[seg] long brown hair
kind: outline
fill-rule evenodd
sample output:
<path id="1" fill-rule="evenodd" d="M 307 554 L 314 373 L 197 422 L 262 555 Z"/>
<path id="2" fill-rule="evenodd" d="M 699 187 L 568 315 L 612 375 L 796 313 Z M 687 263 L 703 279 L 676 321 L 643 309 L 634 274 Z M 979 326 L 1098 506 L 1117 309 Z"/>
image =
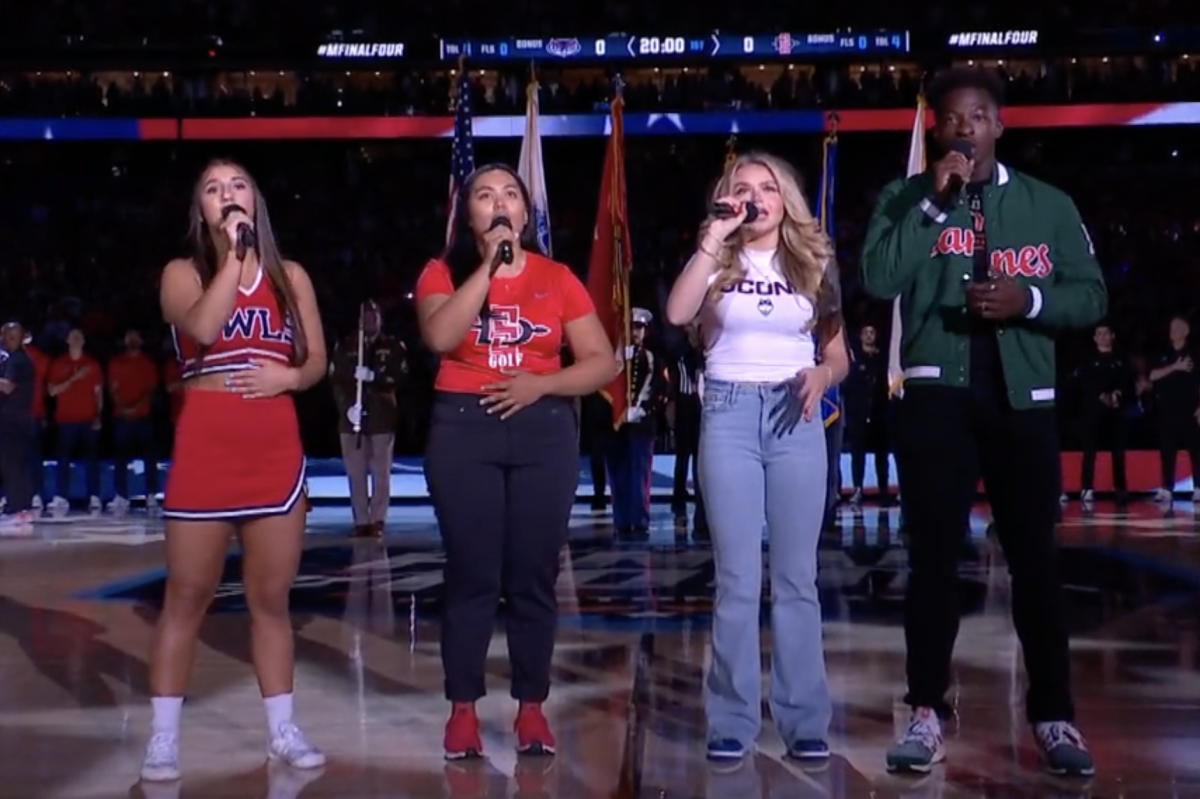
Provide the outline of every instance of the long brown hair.
<path id="1" fill-rule="evenodd" d="M 214 159 L 207 164 L 195 184 L 189 216 L 190 223 L 188 236 L 192 251 L 191 258 L 203 287 L 207 289 L 214 277 L 217 266 L 217 247 L 202 211 L 201 196 L 206 175 L 214 168 L 224 166 L 238 170 L 250 184 L 254 198 L 253 214 L 257 243 L 256 251 L 260 266 L 266 275 L 269 287 L 284 317 L 284 324 L 291 327 L 293 346 L 291 360 L 293 365 L 301 365 L 307 360 L 308 348 L 304 330 L 300 319 L 296 297 L 274 234 L 265 200 L 256 182 L 246 169 L 238 163 L 227 159 Z"/>
<path id="2" fill-rule="evenodd" d="M 778 257 L 780 271 L 796 292 L 810 301 L 814 308 L 813 331 L 821 345 L 828 343 L 842 327 L 841 293 L 834 247 L 828 236 L 814 217 L 804 196 L 800 177 L 794 168 L 781 158 L 766 152 L 752 151 L 740 155 L 725 168 L 712 193 L 713 201 L 732 193 L 734 178 L 740 168 L 747 165 L 757 165 L 766 169 L 774 176 L 783 202 L 784 216 L 781 224 Z M 740 239 L 732 235 L 716 252 L 719 269 L 708 294 L 708 301 L 716 301 L 721 296 L 722 290 L 746 277 L 746 270 L 738 256 Z"/>

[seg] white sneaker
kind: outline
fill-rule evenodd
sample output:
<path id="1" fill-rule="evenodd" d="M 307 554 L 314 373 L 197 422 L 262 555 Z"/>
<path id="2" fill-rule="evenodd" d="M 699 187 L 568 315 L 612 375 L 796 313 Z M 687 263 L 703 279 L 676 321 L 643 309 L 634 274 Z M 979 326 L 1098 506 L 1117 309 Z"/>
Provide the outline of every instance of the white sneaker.
<path id="1" fill-rule="evenodd" d="M 1154 502 L 1163 503 L 1171 502 L 1173 498 L 1172 492 L 1165 488 L 1160 488 L 1155 495 Z"/>
<path id="2" fill-rule="evenodd" d="M 90 514 L 99 514 L 102 510 L 103 504 L 98 496 L 92 496 L 89 500 L 89 504 L 88 509 Z"/>
<path id="3" fill-rule="evenodd" d="M 121 496 L 117 496 L 107 505 L 107 511 L 116 516 L 124 516 L 129 512 L 130 504 L 129 500 Z"/>
<path id="4" fill-rule="evenodd" d="M 141 771 L 141 779 L 148 782 L 171 782 L 181 779 L 181 774 L 179 766 L 178 735 L 171 733 L 154 733 L 147 744 L 146 752 Z"/>
<path id="5" fill-rule="evenodd" d="M 300 730 L 295 724 L 289 722 L 278 725 L 268 745 L 268 760 L 280 760 L 294 768 L 305 769 L 319 768 L 325 765 L 326 757 L 321 751 L 309 744 Z"/>
<path id="6" fill-rule="evenodd" d="M 52 516 L 59 517 L 66 516 L 70 511 L 70 503 L 65 497 L 59 496 L 55 496 L 49 504 L 48 509 Z"/>

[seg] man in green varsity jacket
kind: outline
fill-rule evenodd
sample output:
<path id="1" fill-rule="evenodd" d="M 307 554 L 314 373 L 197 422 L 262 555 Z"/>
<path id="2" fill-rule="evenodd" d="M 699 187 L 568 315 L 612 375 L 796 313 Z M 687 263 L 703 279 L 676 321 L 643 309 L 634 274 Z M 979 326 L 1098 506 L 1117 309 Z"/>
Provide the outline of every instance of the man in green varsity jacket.
<path id="1" fill-rule="evenodd" d="M 1074 723 L 1067 627 L 1054 539 L 1061 467 L 1055 418 L 1055 338 L 1061 331 L 1094 325 L 1106 314 L 1107 294 L 1090 238 L 1072 200 L 1059 190 L 995 161 L 995 144 L 1004 129 L 998 115 L 1003 86 L 994 74 L 978 70 L 954 70 L 939 74 L 927 91 L 935 116 L 933 139 L 942 156 L 926 173 L 889 184 L 880 195 L 865 240 L 860 276 L 868 293 L 880 299 L 901 298 L 904 393 L 897 411 L 896 455 L 904 475 L 903 510 L 908 529 L 910 570 L 905 616 L 909 705 L 914 713 L 907 731 L 886 755 L 889 770 L 925 772 L 945 757 L 939 717 L 950 712 L 944 698 L 950 686 L 952 652 L 958 629 L 957 565 L 978 481 L 982 477 L 1012 579 L 1013 620 L 1022 645 L 1029 682 L 1025 711 L 1045 767 L 1055 775 L 1085 776 L 1095 773 L 1092 758 Z"/>

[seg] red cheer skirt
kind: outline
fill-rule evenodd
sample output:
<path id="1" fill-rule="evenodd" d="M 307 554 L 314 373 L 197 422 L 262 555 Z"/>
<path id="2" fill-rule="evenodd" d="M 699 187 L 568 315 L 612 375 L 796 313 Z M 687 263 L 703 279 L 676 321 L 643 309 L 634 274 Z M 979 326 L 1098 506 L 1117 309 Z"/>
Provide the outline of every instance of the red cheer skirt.
<path id="1" fill-rule="evenodd" d="M 176 426 L 173 453 L 166 480 L 163 516 L 181 520 L 235 520 L 289 513 L 303 496 L 305 485 L 305 461 L 294 402 L 290 394 L 267 399 L 248 400 L 237 394 L 218 391 L 189 390 Z"/>

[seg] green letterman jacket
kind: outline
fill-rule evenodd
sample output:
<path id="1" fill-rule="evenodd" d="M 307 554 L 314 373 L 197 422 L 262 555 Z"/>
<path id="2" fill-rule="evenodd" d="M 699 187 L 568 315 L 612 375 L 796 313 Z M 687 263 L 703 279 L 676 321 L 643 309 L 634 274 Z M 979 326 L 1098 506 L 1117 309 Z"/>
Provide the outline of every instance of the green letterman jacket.
<path id="1" fill-rule="evenodd" d="M 1072 200 L 1063 191 L 997 163 L 995 178 L 982 192 L 990 271 L 1013 277 L 1028 288 L 1027 315 L 996 324 L 1000 357 L 1011 406 L 1019 410 L 1053 405 L 1055 397 L 1055 335 L 1059 330 L 1088 327 L 1099 322 L 1107 311 L 1107 292 L 1091 239 Z M 973 278 L 975 223 L 964 202 L 945 212 L 932 201 L 933 179 L 931 171 L 886 185 L 879 197 L 868 227 L 861 262 L 861 278 L 867 294 L 883 300 L 899 297 L 902 327 L 901 360 L 906 385 L 933 384 L 967 387 L 970 374 L 970 348 L 966 290 Z"/>

